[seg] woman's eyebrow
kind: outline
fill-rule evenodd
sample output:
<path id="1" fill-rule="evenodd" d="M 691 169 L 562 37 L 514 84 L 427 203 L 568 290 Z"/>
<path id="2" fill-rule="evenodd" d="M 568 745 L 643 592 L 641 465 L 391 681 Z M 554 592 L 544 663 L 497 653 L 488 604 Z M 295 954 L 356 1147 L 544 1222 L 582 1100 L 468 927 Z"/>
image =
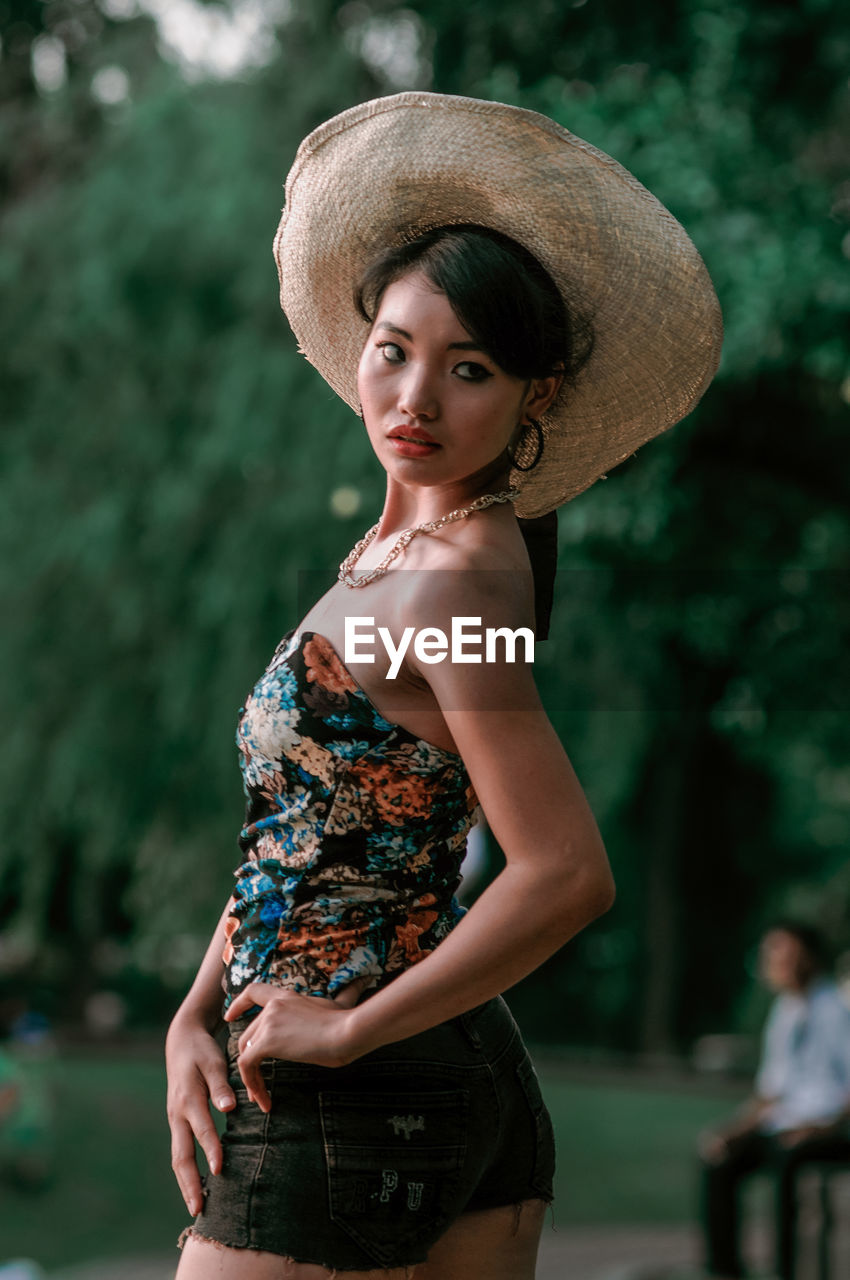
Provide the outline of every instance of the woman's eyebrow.
<path id="1" fill-rule="evenodd" d="M 409 342 L 413 340 L 411 334 L 399 327 L 385 320 L 377 321 L 376 328 L 382 328 L 406 338 Z"/>
<path id="2" fill-rule="evenodd" d="M 487 354 L 484 349 L 474 341 L 468 340 L 469 341 L 452 342 L 447 345 L 447 350 L 453 350 L 476 351 L 483 354 Z M 382 328 L 399 335 L 405 338 L 409 341 L 413 341 L 412 335 L 407 331 L 400 327 L 395 325 L 388 321 L 382 320 L 376 324 L 376 328 Z"/>

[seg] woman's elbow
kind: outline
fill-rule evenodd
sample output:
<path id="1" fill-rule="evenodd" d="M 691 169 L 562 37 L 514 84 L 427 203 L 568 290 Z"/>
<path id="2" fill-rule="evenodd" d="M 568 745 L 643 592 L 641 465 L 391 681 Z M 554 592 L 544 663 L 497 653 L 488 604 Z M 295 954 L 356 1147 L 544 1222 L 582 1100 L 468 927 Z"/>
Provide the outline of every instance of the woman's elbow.
<path id="1" fill-rule="evenodd" d="M 584 882 L 582 886 L 581 899 L 586 911 L 588 924 L 606 913 L 613 906 L 616 896 L 616 885 L 609 867 L 605 867 L 587 873 L 583 878 Z"/>
<path id="2" fill-rule="evenodd" d="M 609 910 L 615 901 L 615 884 L 610 872 L 587 872 L 561 886 L 562 893 L 551 892 L 548 901 L 552 929 L 558 940 L 558 946 L 563 945 Z"/>
<path id="3" fill-rule="evenodd" d="M 558 921 L 558 927 L 568 926 L 570 937 L 610 910 L 615 900 L 615 883 L 610 870 L 607 866 L 585 868 L 555 883 L 549 882 L 547 901 L 553 921 Z"/>
<path id="4" fill-rule="evenodd" d="M 604 879 L 600 880 L 598 899 L 598 909 L 595 918 L 604 914 L 613 907 L 616 899 L 616 885 L 612 874 L 608 872 Z"/>

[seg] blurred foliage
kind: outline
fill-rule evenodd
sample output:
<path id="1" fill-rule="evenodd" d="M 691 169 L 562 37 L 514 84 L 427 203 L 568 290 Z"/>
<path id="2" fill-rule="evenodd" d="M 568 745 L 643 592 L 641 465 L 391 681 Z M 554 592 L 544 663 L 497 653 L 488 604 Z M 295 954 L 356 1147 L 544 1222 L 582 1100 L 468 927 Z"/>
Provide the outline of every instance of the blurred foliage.
<path id="1" fill-rule="evenodd" d="M 382 480 L 357 421 L 299 357 L 278 307 L 270 247 L 286 172 L 300 138 L 322 119 L 360 99 L 412 85 L 512 101 L 547 113 L 626 164 L 687 226 L 715 279 L 728 329 L 721 374 L 696 413 L 561 511 L 561 574 L 551 640 L 539 650 L 540 688 L 602 824 L 620 888 L 617 906 L 511 997 L 534 1035 L 664 1049 L 746 1018 L 746 961 L 755 931 L 780 906 L 823 920 L 838 947 L 850 947 L 848 682 L 850 483 L 848 462 L 850 187 L 846 173 L 850 31 L 839 4 L 666 0 L 635 8 L 622 0 L 381 3 L 294 0 L 277 27 L 277 56 L 252 74 L 188 83 L 162 54 L 153 21 L 133 4 L 67 2 L 0 5 L 0 188 L 5 196 L 0 251 L 2 379 L 6 426 L 2 439 L 3 736 L 0 804 L 9 839 L 2 850 L 3 972 L 51 988 L 70 1013 L 99 985 L 125 991 L 149 1015 L 184 986 L 226 895 L 242 803 L 233 740 L 237 707 L 279 637 L 296 619 L 299 570 L 331 571 L 378 510 Z M 93 91 L 99 72 L 118 66 L 128 77 L 130 95 L 110 103 Z M 47 90 L 31 69 L 61 43 L 65 80 Z M 331 500 L 342 485 L 355 491 L 353 504 Z"/>

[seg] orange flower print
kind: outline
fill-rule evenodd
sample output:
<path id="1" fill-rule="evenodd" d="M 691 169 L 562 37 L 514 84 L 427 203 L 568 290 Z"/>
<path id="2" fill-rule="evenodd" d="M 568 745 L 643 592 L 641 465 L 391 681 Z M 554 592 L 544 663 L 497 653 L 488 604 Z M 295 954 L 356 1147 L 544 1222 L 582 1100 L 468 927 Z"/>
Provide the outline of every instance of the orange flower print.
<path id="1" fill-rule="evenodd" d="M 232 938 L 239 926 L 239 921 L 237 917 L 233 916 L 228 916 L 225 927 L 225 944 L 222 956 L 223 963 L 227 965 L 232 960 L 234 953 Z"/>
<path id="2" fill-rule="evenodd" d="M 303 651 L 307 680 L 315 683 L 328 692 L 338 694 L 356 692 L 357 686 L 353 679 L 341 662 L 333 647 L 321 636 L 315 635 L 304 644 Z"/>
<path id="3" fill-rule="evenodd" d="M 404 948 L 406 963 L 413 964 L 424 958 L 428 953 L 420 949 L 419 940 L 422 934 L 432 927 L 438 918 L 438 912 L 431 910 L 419 910 L 408 914 L 407 921 L 404 925 L 396 926 L 395 930 L 398 940 Z M 435 900 L 433 894 L 425 894 L 419 901 L 424 907 Z"/>
<path id="4" fill-rule="evenodd" d="M 309 958 L 317 969 L 330 975 L 347 959 L 355 948 L 362 945 L 369 929 L 365 924 L 357 923 L 348 927 L 324 925 L 316 921 L 312 927 L 308 922 L 296 928 L 286 923 L 282 924 L 278 934 L 277 952 L 281 956 Z"/>
<path id="5" fill-rule="evenodd" d="M 403 825 L 408 818 L 428 817 L 433 801 L 433 791 L 428 779 L 412 774 L 398 772 L 391 764 L 369 760 L 361 766 L 355 765 L 349 775 L 353 788 L 365 794 L 371 793 L 371 798 L 377 814 L 382 820 L 396 826 Z"/>

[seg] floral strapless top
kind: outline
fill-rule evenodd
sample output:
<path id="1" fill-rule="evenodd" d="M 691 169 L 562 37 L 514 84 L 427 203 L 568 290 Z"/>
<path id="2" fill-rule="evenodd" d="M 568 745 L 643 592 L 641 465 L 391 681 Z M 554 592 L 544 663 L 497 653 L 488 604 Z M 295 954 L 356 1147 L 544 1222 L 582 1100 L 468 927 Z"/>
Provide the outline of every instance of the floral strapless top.
<path id="1" fill-rule="evenodd" d="M 453 897 L 477 799 L 460 755 L 431 744 L 384 718 L 353 678 L 328 640 L 312 631 L 285 635 L 240 712 L 236 736 L 247 801 L 246 823 L 238 839 L 245 858 L 236 871 L 235 904 L 227 922 L 224 985 L 227 1003 L 251 981 L 268 981 L 302 993 L 331 996 L 355 978 L 368 976 L 376 989 L 434 949 L 464 913 Z"/>

